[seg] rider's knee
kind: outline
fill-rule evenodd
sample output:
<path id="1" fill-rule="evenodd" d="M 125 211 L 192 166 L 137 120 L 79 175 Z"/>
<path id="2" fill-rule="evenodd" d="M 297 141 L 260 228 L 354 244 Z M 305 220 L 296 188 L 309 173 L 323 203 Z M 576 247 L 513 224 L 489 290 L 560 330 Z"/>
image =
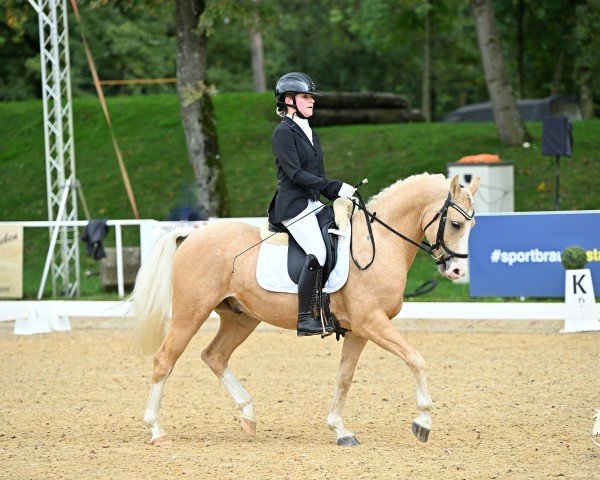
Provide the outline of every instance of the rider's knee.
<path id="1" fill-rule="evenodd" d="M 324 266 L 326 261 L 326 250 L 324 242 L 320 241 L 322 242 L 315 242 L 315 244 L 312 249 L 313 251 L 307 253 L 312 253 L 316 257 L 318 261 L 321 266 Z"/>

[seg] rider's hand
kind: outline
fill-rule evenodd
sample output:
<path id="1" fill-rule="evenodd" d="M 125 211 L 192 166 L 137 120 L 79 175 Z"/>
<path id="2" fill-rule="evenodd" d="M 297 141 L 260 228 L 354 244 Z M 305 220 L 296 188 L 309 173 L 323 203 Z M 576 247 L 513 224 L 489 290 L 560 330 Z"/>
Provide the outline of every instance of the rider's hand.
<path id="1" fill-rule="evenodd" d="M 356 190 L 356 188 L 349 184 L 345 183 L 343 183 L 338 193 L 339 197 L 346 198 L 350 199 L 352 197 Z"/>

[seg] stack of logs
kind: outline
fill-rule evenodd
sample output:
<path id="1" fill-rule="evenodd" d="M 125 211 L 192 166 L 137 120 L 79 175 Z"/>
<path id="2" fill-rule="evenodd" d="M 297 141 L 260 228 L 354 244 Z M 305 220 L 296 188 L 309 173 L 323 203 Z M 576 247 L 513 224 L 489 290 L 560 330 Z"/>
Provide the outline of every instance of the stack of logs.
<path id="1" fill-rule="evenodd" d="M 321 96 L 316 98 L 315 112 L 311 120 L 311 125 L 316 126 L 359 124 L 397 123 L 404 122 L 417 122 L 425 120 L 418 110 L 411 110 L 409 101 L 403 96 L 391 93 L 355 92 L 326 92 Z"/>

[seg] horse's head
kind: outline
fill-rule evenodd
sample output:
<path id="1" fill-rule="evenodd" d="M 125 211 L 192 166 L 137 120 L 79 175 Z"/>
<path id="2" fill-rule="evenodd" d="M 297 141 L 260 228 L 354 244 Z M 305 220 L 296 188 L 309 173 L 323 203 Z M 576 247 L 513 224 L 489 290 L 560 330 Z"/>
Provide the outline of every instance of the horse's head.
<path id="1" fill-rule="evenodd" d="M 424 226 L 426 238 L 433 247 L 433 255 L 437 260 L 439 272 L 451 280 L 455 280 L 461 277 L 466 273 L 468 266 L 467 258 L 469 233 L 474 224 L 474 202 L 473 197 L 480 183 L 480 177 L 475 177 L 468 187 L 461 187 L 457 175 L 450 180 L 450 190 L 446 197 L 435 207 L 437 212 L 429 223 Z"/>

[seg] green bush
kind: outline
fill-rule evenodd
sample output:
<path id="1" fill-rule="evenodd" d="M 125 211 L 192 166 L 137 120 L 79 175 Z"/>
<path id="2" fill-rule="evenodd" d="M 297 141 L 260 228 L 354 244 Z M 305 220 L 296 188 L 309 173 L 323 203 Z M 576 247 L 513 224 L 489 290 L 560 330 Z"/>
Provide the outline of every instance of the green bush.
<path id="1" fill-rule="evenodd" d="M 587 263 L 587 257 L 586 253 L 584 249 L 576 245 L 572 245 L 564 249 L 561 255 L 561 261 L 565 269 L 570 270 L 580 269 L 584 268 Z"/>

